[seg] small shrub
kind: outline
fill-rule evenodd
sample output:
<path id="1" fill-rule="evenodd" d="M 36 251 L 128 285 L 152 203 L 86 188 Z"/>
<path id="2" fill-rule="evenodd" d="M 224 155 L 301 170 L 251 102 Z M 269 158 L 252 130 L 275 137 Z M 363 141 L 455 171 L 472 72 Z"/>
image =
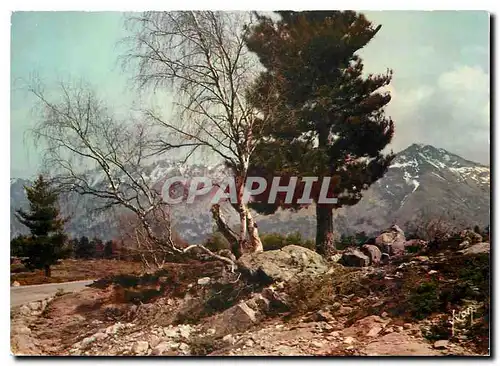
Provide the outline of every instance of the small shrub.
<path id="1" fill-rule="evenodd" d="M 300 232 L 297 232 L 286 235 L 284 235 L 277 233 L 262 234 L 260 238 L 262 242 L 265 251 L 270 250 L 277 250 L 289 245 L 296 245 L 304 247 L 314 251 L 315 248 L 314 241 L 310 240 L 304 240 Z"/>
<path id="2" fill-rule="evenodd" d="M 411 308 L 410 310 L 413 317 L 420 320 L 437 311 L 440 309 L 441 302 L 439 299 L 438 285 L 435 281 L 423 282 L 410 297 L 409 301 Z"/>
<path id="3" fill-rule="evenodd" d="M 212 336 L 208 336 L 204 337 L 196 337 L 190 341 L 190 347 L 191 355 L 196 356 L 205 356 L 217 350 L 219 345 L 217 344 L 221 342 Z"/>
<path id="4" fill-rule="evenodd" d="M 420 246 L 416 245 L 414 246 L 408 246 L 405 248 L 408 253 L 413 254 L 420 252 L 422 248 Z"/>
<path id="5" fill-rule="evenodd" d="M 209 238 L 208 238 L 204 244 L 205 247 L 213 252 L 217 252 L 224 249 L 230 249 L 231 246 L 229 242 L 224 236 L 221 232 L 215 231 L 217 232 L 212 233 Z"/>

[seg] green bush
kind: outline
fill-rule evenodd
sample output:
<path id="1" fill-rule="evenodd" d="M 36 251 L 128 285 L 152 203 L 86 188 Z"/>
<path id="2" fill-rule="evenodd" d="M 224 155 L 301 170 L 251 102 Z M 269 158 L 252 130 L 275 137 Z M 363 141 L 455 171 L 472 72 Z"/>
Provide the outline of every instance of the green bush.
<path id="1" fill-rule="evenodd" d="M 339 239 L 336 243 L 336 249 L 340 250 L 344 250 L 348 247 L 355 246 L 361 246 L 367 242 L 369 238 L 364 231 L 360 232 L 359 232 L 354 235 L 350 235 L 342 234 Z"/>
<path id="2" fill-rule="evenodd" d="M 310 240 L 303 240 L 302 236 L 299 231 L 288 235 L 284 235 L 277 233 L 262 234 L 260 238 L 262 242 L 265 251 L 270 250 L 277 250 L 289 245 L 296 245 L 304 247 L 313 250 L 315 249 L 314 241 Z"/>
<path id="3" fill-rule="evenodd" d="M 409 300 L 412 315 L 417 319 L 423 319 L 434 312 L 438 311 L 440 307 L 441 303 L 439 296 L 438 284 L 434 281 L 422 283 L 410 297 Z"/>
<path id="4" fill-rule="evenodd" d="M 211 234 L 207 240 L 205 241 L 204 246 L 208 249 L 214 252 L 217 252 L 224 249 L 230 249 L 230 246 L 231 247 L 229 242 L 220 231 L 216 231 L 215 232 Z"/>

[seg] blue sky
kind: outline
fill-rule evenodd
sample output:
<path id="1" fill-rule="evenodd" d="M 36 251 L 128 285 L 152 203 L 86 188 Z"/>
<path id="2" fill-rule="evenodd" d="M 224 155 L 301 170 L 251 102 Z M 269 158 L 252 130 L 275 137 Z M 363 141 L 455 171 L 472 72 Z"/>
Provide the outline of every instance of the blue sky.
<path id="1" fill-rule="evenodd" d="M 390 89 L 394 97 L 387 110 L 396 123 L 396 136 L 391 146 L 396 152 L 415 142 L 429 143 L 482 163 L 489 163 L 489 15 L 485 12 L 460 12 L 364 11 L 370 21 L 383 26 L 375 38 L 362 52 L 367 72 L 382 72 L 387 68 L 393 69 L 394 77 Z M 117 12 L 17 12 L 12 14 L 11 43 L 11 177 L 29 177 L 38 169 L 39 159 L 35 147 L 24 135 L 34 123 L 32 109 L 34 100 L 23 88 L 24 83 L 35 73 L 48 84 L 63 80 L 84 79 L 93 85 L 110 104 L 119 109 L 130 107 L 138 99 L 127 83 L 132 75 L 121 68 L 117 58 L 124 50 L 117 42 L 127 35 L 124 26 L 124 14 Z"/>

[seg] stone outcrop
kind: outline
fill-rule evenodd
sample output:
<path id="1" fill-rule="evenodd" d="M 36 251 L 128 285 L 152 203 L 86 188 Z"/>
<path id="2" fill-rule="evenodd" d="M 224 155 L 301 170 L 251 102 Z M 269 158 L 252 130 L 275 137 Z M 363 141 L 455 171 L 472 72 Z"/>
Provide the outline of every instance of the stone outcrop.
<path id="1" fill-rule="evenodd" d="M 350 248 L 345 251 L 339 263 L 345 266 L 354 267 L 364 267 L 370 265 L 370 258 L 365 254 L 359 250 L 354 248 Z"/>
<path id="2" fill-rule="evenodd" d="M 301 275 L 316 275 L 324 273 L 328 271 L 328 265 L 325 259 L 319 254 L 302 246 L 290 245 L 278 250 L 265 251 L 258 253 L 246 254 L 239 258 L 237 264 L 239 268 L 243 273 L 267 282 L 287 281 L 296 276 Z"/>
<path id="3" fill-rule="evenodd" d="M 375 239 L 375 245 L 380 249 L 382 253 L 386 253 L 393 256 L 401 255 L 405 253 L 405 244 L 406 240 L 404 232 L 397 225 L 393 225 L 392 227 L 384 232 Z"/>
<path id="4" fill-rule="evenodd" d="M 460 253 L 467 255 L 477 254 L 484 253 L 489 253 L 490 251 L 490 243 L 488 242 L 484 242 L 482 243 L 478 243 L 460 251 Z"/>
<path id="5" fill-rule="evenodd" d="M 370 264 L 372 265 L 376 265 L 380 264 L 382 254 L 380 250 L 377 246 L 368 244 L 366 244 L 361 247 L 361 251 L 370 258 Z"/>

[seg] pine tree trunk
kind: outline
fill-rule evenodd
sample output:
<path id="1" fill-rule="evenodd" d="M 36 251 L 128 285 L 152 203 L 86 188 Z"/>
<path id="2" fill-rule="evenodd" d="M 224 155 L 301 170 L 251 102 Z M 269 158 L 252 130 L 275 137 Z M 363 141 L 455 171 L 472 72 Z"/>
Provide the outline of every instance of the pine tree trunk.
<path id="1" fill-rule="evenodd" d="M 51 269 L 49 265 L 45 265 L 47 266 L 44 266 L 44 270 L 46 278 L 47 277 L 51 277 Z"/>
<path id="2" fill-rule="evenodd" d="M 327 256 L 331 254 L 335 249 L 334 237 L 333 228 L 333 217 L 332 208 L 319 205 L 316 205 L 316 251 L 323 256 Z"/>

